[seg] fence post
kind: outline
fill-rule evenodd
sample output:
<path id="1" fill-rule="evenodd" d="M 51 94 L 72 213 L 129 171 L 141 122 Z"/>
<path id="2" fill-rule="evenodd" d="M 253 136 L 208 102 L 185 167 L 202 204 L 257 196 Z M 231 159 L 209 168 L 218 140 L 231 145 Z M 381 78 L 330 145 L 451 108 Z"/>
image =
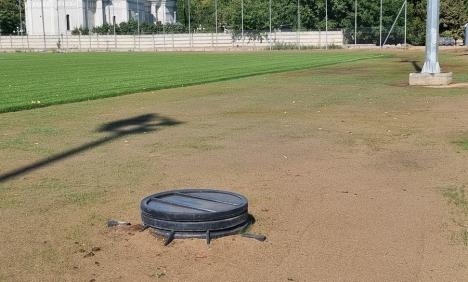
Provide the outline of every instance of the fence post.
<path id="1" fill-rule="evenodd" d="M 136 37 L 134 32 L 133 37 L 133 44 L 134 42 L 133 51 L 137 50 L 136 49 Z"/>
<path id="2" fill-rule="evenodd" d="M 82 48 L 81 43 L 81 33 L 80 31 L 78 35 L 79 37 L 79 50 L 81 51 Z"/>
<path id="3" fill-rule="evenodd" d="M 321 30 L 319 29 L 318 33 L 319 31 L 319 39 L 318 46 L 320 50 L 322 47 L 321 31 Z"/>
<path id="4" fill-rule="evenodd" d="M 89 43 L 89 47 L 88 52 L 90 52 L 92 48 L 92 45 L 91 36 L 88 32 Z"/>
<path id="5" fill-rule="evenodd" d="M 155 42 L 154 32 L 152 34 L 152 38 L 153 50 L 155 53 L 156 49 Z"/>
<path id="6" fill-rule="evenodd" d="M 30 51 L 29 36 L 30 35 L 26 34 L 27 44 L 27 49 Z"/>
<path id="7" fill-rule="evenodd" d="M 115 51 L 117 48 L 117 37 L 115 33 L 114 34 L 114 45 Z"/>
<path id="8" fill-rule="evenodd" d="M 12 50 L 13 48 L 13 44 L 12 35 L 10 35 L 10 46 Z"/>
<path id="9" fill-rule="evenodd" d="M 175 47 L 174 38 L 175 36 L 173 32 L 172 35 L 172 47 L 174 50 Z"/>
<path id="10" fill-rule="evenodd" d="M 69 32 L 65 31 L 66 45 L 67 51 L 69 51 L 69 46 L 68 33 Z"/>
<path id="11" fill-rule="evenodd" d="M 163 32 L 163 44 L 165 50 L 166 48 L 166 34 L 164 30 Z"/>
<path id="12" fill-rule="evenodd" d="M 100 46 L 99 45 L 99 36 L 97 32 L 96 34 L 97 44 L 97 48 L 98 50 Z"/>

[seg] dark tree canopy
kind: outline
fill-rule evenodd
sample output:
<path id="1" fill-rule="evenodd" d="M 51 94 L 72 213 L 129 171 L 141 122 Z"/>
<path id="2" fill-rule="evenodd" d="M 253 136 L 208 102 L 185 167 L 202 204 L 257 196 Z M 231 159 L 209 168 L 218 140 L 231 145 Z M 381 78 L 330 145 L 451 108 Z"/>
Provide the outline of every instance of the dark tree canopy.
<path id="1" fill-rule="evenodd" d="M 0 26 L 1 34 L 11 34 L 15 33 L 19 30 L 20 24 L 19 4 L 17 0 L 0 0 Z M 22 4 L 22 8 L 24 12 L 23 2 Z"/>

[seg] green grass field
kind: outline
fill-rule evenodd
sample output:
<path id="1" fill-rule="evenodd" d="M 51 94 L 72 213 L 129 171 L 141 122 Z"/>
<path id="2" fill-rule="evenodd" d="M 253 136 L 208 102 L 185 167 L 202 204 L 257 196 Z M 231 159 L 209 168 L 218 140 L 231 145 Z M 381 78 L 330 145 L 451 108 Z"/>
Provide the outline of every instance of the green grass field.
<path id="1" fill-rule="evenodd" d="M 336 52 L 331 53 L 319 52 L 276 52 L 272 53 L 230 53 L 224 54 L 214 53 L 86 53 L 64 54 L 0 54 L 0 78 L 2 90 L 0 96 L 0 112 L 7 112 L 65 103 L 96 99 L 138 92 L 206 83 L 261 74 L 303 69 L 373 58 L 381 56 L 374 53 Z"/>

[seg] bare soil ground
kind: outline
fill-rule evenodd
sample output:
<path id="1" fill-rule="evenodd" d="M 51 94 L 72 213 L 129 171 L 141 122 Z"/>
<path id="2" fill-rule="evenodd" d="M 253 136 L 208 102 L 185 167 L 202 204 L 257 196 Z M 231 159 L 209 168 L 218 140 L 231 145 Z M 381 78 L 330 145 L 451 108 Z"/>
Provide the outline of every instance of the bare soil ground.
<path id="1" fill-rule="evenodd" d="M 145 93 L 0 115 L 0 176 L 18 168 L 26 168 L 18 176 L 0 181 L 0 280 L 13 281 L 466 281 L 468 274 L 468 248 L 462 235 L 467 223 L 466 215 L 444 197 L 444 192 L 454 187 L 463 190 L 468 181 L 468 152 L 453 143 L 468 136 L 468 93 L 466 88 L 435 89 L 407 87 L 408 72 L 414 71 L 412 62 L 420 63 L 421 53 L 395 53 L 395 57 L 333 66 L 318 69 L 261 76 L 191 87 Z M 139 201 L 146 195 L 176 187 L 213 187 L 242 193 L 249 198 L 250 210 L 257 220 L 251 231 L 268 236 L 266 243 L 235 236 L 214 240 L 209 247 L 203 240 L 177 240 L 167 248 L 148 232 L 138 232 L 137 228 L 109 229 L 105 226 L 108 217 L 139 224 Z M 454 73 L 458 83 L 468 82 L 468 56 L 459 52 L 444 55 L 442 64 Z M 95 131 L 103 124 L 148 114 L 157 114 L 151 122 L 140 119 L 141 124 L 122 133 Z M 36 169 L 31 164 L 45 159 L 44 164 Z M 56 157 L 52 157 L 75 148 L 83 149 Z"/>

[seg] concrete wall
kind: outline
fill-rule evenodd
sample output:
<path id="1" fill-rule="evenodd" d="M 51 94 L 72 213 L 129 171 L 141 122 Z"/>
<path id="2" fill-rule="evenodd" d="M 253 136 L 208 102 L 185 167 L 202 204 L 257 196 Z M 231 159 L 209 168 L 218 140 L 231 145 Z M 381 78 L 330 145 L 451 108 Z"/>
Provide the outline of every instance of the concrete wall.
<path id="1" fill-rule="evenodd" d="M 313 32 L 281 32 L 273 33 L 270 39 L 257 40 L 241 39 L 240 38 L 234 39 L 231 34 L 217 34 L 212 33 L 190 34 L 165 34 L 135 36 L 131 35 L 105 35 L 73 36 L 69 35 L 55 36 L 11 36 L 0 36 L 0 51 L 11 51 L 18 50 L 31 51 L 52 50 L 79 51 L 147 51 L 170 50 L 199 50 L 222 49 L 265 49 L 272 45 L 279 43 L 306 46 L 325 47 L 328 38 L 328 45 L 343 46 L 343 35 L 342 31 L 329 31 L 327 37 L 325 32 L 311 31 Z"/>

